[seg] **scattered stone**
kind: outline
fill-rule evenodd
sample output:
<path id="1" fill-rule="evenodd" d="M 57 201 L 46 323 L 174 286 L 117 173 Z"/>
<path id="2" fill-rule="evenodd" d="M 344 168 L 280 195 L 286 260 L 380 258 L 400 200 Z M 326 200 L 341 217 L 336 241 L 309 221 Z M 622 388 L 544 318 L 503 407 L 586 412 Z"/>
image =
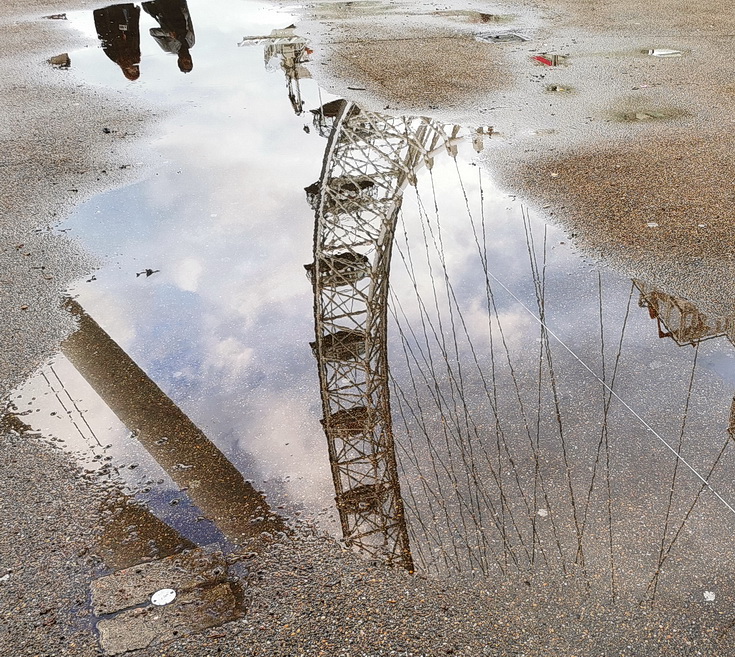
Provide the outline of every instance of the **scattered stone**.
<path id="1" fill-rule="evenodd" d="M 71 60 L 67 52 L 62 54 L 52 57 L 48 59 L 48 63 L 52 65 L 53 67 L 61 69 L 67 69 L 71 67 Z"/>

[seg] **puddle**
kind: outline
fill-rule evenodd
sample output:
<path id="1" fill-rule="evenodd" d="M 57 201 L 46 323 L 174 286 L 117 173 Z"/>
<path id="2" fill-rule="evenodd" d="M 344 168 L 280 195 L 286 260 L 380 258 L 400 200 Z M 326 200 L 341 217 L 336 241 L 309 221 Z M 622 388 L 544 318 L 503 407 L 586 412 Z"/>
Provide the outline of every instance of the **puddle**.
<path id="1" fill-rule="evenodd" d="M 506 30 L 499 30 L 491 32 L 478 34 L 475 36 L 476 40 L 483 42 L 492 43 L 525 42 L 529 40 L 529 37 L 514 31 Z"/>
<path id="2" fill-rule="evenodd" d="M 352 0 L 345 2 L 318 2 L 314 4 L 314 11 L 319 20 L 328 20 L 348 19 L 352 17 L 373 16 L 383 16 L 387 14 L 406 11 L 410 11 L 411 4 L 404 2 L 384 2 L 380 0 Z"/>
<path id="3" fill-rule="evenodd" d="M 439 15 L 464 20 L 471 23 L 486 24 L 508 23 L 516 19 L 516 16 L 509 14 L 504 14 L 486 13 L 468 10 L 439 10 L 435 12 Z"/>
<path id="4" fill-rule="evenodd" d="M 201 545 L 216 540 L 235 544 L 282 530 L 283 517 L 302 514 L 370 556 L 433 575 L 531 573 L 547 578 L 575 573 L 605 595 L 652 599 L 655 595 L 698 596 L 731 576 L 735 454 L 730 449 L 735 381 L 732 319 L 707 318 L 693 305 L 641 281 L 633 282 L 581 260 L 562 231 L 499 190 L 482 165 L 482 145 L 493 138 L 487 126 L 451 126 L 424 118 L 380 115 L 322 92 L 308 76 L 308 51 L 289 17 L 262 6 L 222 1 L 215 12 L 192 0 L 188 11 L 196 34 L 190 74 L 182 75 L 175 57 L 145 35 L 157 22 L 142 12 L 139 77 L 130 82 L 100 48 L 73 53 L 72 76 L 157 102 L 169 111 L 149 152 L 155 170 L 142 182 L 92 199 L 60 227 L 108 263 L 72 290 L 69 308 L 81 321 L 59 355 L 13 395 L 17 419 L 75 453 L 90 468 L 111 467 L 158 517 L 174 523 L 179 507 L 217 528 L 196 537 L 187 521 L 176 524 L 168 542 Z M 94 34 L 92 13 L 68 13 L 69 25 Z M 261 35 L 258 43 L 238 48 L 246 35 Z"/>
<path id="5" fill-rule="evenodd" d="M 655 57 L 662 58 L 675 58 L 683 56 L 683 51 L 678 50 L 662 48 L 655 48 L 645 51 L 648 55 Z"/>
<path id="6" fill-rule="evenodd" d="M 653 109 L 641 109 L 618 113 L 615 115 L 618 120 L 626 122 L 644 122 L 677 119 L 687 115 L 687 112 L 678 108 L 661 108 Z"/>
<path id="7" fill-rule="evenodd" d="M 537 65 L 550 67 L 565 66 L 569 63 L 569 57 L 567 56 L 555 54 L 543 54 L 531 56 L 532 61 Z"/>

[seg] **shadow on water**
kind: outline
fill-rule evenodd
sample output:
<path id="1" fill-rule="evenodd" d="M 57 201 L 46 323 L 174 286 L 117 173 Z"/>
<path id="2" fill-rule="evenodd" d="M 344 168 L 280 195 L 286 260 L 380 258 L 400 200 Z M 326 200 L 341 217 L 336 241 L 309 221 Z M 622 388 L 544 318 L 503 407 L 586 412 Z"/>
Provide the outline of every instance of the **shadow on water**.
<path id="1" fill-rule="evenodd" d="M 495 186 L 482 161 L 491 155 L 492 129 L 445 125 L 427 118 L 384 115 L 329 96 L 308 79 L 308 46 L 292 27 L 272 31 L 246 14 L 225 28 L 196 10 L 201 79 L 194 70 L 183 87 L 197 103 L 163 128 L 161 166 L 146 181 L 90 201 L 66 225 L 81 241 L 110 260 L 93 278 L 76 286 L 68 306 L 80 323 L 58 357 L 15 394 L 13 418 L 116 470 L 138 497 L 144 485 L 184 496 L 231 544 L 284 528 L 259 491 L 241 473 L 262 481 L 272 505 L 303 509 L 321 527 L 333 531 L 335 510 L 343 542 L 374 558 L 439 576 L 575 577 L 597 593 L 652 602 L 657 595 L 692 597 L 715 587 L 723 600 L 733 599 L 733 399 L 733 319 L 706 317 L 690 302 L 582 261 L 559 228 L 545 223 Z M 153 502 L 141 523 L 161 538 L 157 556 L 199 543 Z M 105 54 L 123 69 L 149 64 L 158 94 L 166 95 L 163 70 L 153 55 L 110 55 L 116 37 L 104 36 L 94 13 Z M 163 49 L 178 56 L 193 45 L 193 27 L 184 23 Z M 92 52 L 75 58 L 94 80 L 110 62 Z M 266 48 L 267 73 L 256 48 L 236 48 L 249 42 Z M 283 81 L 272 73 L 274 60 L 285 75 L 288 104 L 283 97 Z M 144 74 L 126 89 L 148 91 Z M 164 16 L 144 6 L 145 10 L 166 30 Z M 311 106 L 311 125 L 299 118 Z"/>

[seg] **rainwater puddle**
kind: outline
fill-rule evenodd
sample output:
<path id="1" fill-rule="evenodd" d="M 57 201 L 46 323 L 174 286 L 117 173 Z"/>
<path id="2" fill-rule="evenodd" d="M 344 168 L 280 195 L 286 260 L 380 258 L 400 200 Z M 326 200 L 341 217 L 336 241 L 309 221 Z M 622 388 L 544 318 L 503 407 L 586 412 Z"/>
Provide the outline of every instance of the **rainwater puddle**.
<path id="1" fill-rule="evenodd" d="M 72 290 L 69 308 L 81 322 L 58 356 L 15 393 L 14 402 L 23 422 L 79 455 L 89 468 L 108 463 L 159 518 L 175 520 L 177 507 L 217 528 L 196 537 L 189 521 L 175 524 L 183 539 L 201 545 L 212 538 L 231 542 L 281 532 L 283 517 L 302 513 L 369 556 L 436 575 L 537 573 L 541 579 L 576 574 L 604 595 L 649 598 L 666 593 L 701 600 L 703 590 L 717 590 L 717 604 L 732 603 L 733 441 L 734 319 L 707 317 L 693 305 L 641 281 L 631 281 L 582 261 L 561 231 L 497 188 L 482 163 L 492 156 L 491 128 L 444 125 L 429 119 L 377 114 L 326 95 L 308 77 L 308 47 L 295 30 L 281 32 L 293 19 L 255 4 L 192 2 L 188 6 L 197 40 L 190 51 L 193 68 L 186 76 L 146 33 L 155 23 L 141 12 L 140 77 L 131 83 L 99 48 L 71 54 L 78 79 L 156 102 L 165 112 L 149 154 L 155 168 L 143 181 L 92 199 L 61 227 L 108 263 Z M 93 32 L 92 14 L 69 14 L 71 26 Z M 269 37 L 239 48 L 244 36 Z"/>

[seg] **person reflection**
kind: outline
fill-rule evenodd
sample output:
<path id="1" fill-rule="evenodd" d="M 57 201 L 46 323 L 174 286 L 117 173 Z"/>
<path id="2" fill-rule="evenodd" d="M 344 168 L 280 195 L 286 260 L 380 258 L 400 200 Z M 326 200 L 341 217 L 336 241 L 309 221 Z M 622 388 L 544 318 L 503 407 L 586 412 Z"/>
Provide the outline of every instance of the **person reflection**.
<path id="1" fill-rule="evenodd" d="M 139 24 L 140 8 L 130 3 L 105 7 L 95 10 L 93 14 L 96 29 L 104 52 L 112 61 L 119 65 L 123 73 L 128 80 L 137 80 L 140 74 L 139 65 L 141 56 L 140 49 L 140 37 Z"/>
<path id="2" fill-rule="evenodd" d="M 160 27 L 150 29 L 150 34 L 164 51 L 178 55 L 178 67 L 182 72 L 187 73 L 191 71 L 193 66 L 190 50 L 194 45 L 195 39 L 193 27 L 186 0 L 154 0 L 142 3 L 143 10 L 150 15 L 158 22 Z"/>

